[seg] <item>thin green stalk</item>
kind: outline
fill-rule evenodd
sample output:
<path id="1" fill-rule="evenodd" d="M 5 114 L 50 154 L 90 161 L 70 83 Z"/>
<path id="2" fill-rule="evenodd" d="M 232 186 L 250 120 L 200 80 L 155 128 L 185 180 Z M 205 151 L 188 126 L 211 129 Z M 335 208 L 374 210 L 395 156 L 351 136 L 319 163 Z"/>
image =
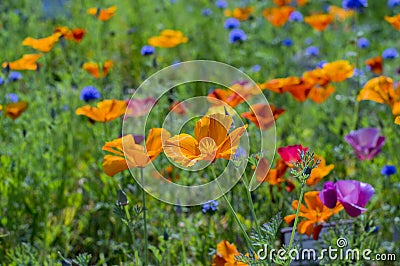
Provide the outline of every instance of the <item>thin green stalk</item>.
<path id="1" fill-rule="evenodd" d="M 356 129 L 358 125 L 360 117 L 360 110 L 359 101 L 356 100 L 355 105 L 355 113 L 354 124 L 353 128 Z M 357 39 L 358 39 L 358 13 L 356 10 L 354 16 L 354 21 L 355 33 Z M 359 70 L 359 51 L 357 43 L 357 40 L 355 41 L 356 59 L 356 69 Z M 358 72 L 357 77 L 357 87 L 355 93 L 355 98 L 357 98 L 358 93 L 359 95 L 360 83 L 360 76 Z"/>
<path id="2" fill-rule="evenodd" d="M 291 250 L 293 244 L 295 233 L 297 226 L 299 215 L 301 204 L 304 193 L 304 184 L 302 184 L 301 187 L 300 198 L 299 196 L 298 204 L 296 212 L 296 215 L 294 223 L 292 230 L 291 236 L 288 249 L 290 253 L 290 249 Z"/>
<path id="3" fill-rule="evenodd" d="M 144 233 L 144 262 L 146 266 L 148 265 L 148 235 L 147 230 L 146 211 L 146 202 L 145 195 L 146 193 L 144 189 L 144 168 L 140 168 L 141 177 L 142 183 L 142 200 L 143 208 L 142 206 L 143 215 Z"/>
<path id="4" fill-rule="evenodd" d="M 245 187 L 246 192 L 248 200 L 250 207 L 251 213 L 254 219 L 254 221 L 256 225 L 256 229 L 259 236 L 261 237 L 261 231 L 257 216 L 255 210 L 255 209 L 252 198 L 251 193 L 249 189 L 249 184 L 248 179 L 246 173 L 244 173 L 244 178 L 241 179 Z M 247 180 L 244 180 L 245 179 Z"/>
<path id="5" fill-rule="evenodd" d="M 139 263 L 139 259 L 137 246 L 136 241 L 135 234 L 132 223 L 130 214 L 127 208 L 124 205 L 123 209 L 124 207 L 125 214 L 127 218 L 128 226 L 129 230 L 131 234 L 134 251 L 135 259 L 136 264 L 138 265 Z"/>

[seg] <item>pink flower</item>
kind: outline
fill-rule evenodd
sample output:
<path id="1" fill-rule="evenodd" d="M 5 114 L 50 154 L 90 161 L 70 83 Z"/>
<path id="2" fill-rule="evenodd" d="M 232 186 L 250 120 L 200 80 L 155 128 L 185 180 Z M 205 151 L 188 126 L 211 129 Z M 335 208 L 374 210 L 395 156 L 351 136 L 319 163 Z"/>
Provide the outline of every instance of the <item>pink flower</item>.
<path id="1" fill-rule="evenodd" d="M 300 143 L 299 145 L 295 145 L 283 147 L 278 148 L 278 152 L 284 162 L 289 165 L 292 165 L 292 163 L 300 160 L 300 156 L 299 151 L 301 152 L 302 151 L 306 152 L 308 151 L 308 147 L 303 147 Z"/>

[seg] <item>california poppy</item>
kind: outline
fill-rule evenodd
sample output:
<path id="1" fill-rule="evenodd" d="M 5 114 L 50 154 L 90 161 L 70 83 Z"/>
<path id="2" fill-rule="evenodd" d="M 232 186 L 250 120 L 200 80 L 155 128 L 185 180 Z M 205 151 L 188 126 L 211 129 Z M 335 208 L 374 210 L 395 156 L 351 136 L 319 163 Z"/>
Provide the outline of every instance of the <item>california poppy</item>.
<path id="1" fill-rule="evenodd" d="M 169 139 L 165 142 L 164 151 L 166 156 L 170 158 L 184 166 L 192 166 L 200 160 L 213 162 L 220 157 L 229 161 L 235 153 L 239 145 L 240 138 L 244 133 L 247 125 L 234 129 L 229 135 L 228 132 L 232 124 L 232 119 L 230 115 L 216 114 L 211 115 L 205 116 L 198 121 L 197 122 L 194 130 L 195 138 L 187 134 L 179 134 Z"/>
<path id="2" fill-rule="evenodd" d="M 365 63 L 371 70 L 372 71 L 377 75 L 378 75 L 382 74 L 383 70 L 383 61 L 381 56 L 377 56 L 366 60 Z"/>
<path id="3" fill-rule="evenodd" d="M 88 62 L 83 64 L 82 67 L 85 70 L 89 73 L 96 78 L 101 78 L 107 76 L 107 75 L 109 71 L 113 66 L 113 61 L 109 60 L 105 61 L 102 67 L 102 71 L 100 74 L 99 65 L 93 62 Z"/>
<path id="4" fill-rule="evenodd" d="M 266 20 L 270 22 L 273 26 L 277 27 L 281 27 L 286 24 L 288 20 L 291 13 L 295 10 L 293 7 L 289 6 L 284 6 L 280 7 L 276 7 L 268 8 L 263 10 L 262 13 Z"/>
<path id="5" fill-rule="evenodd" d="M 395 123 L 399 125 L 400 125 L 400 116 L 397 116 L 395 119 Z"/>
<path id="6" fill-rule="evenodd" d="M 326 73 L 326 74 L 330 81 L 337 82 L 341 82 L 351 77 L 354 73 L 354 66 L 350 64 L 347 60 L 338 60 L 333 62 L 327 63 L 325 63 L 322 68 Z"/>
<path id="7" fill-rule="evenodd" d="M 312 88 L 312 84 L 308 83 L 306 79 L 300 78 L 301 82 L 298 84 L 290 86 L 287 90 L 293 97 L 296 101 L 302 102 L 306 100 Z"/>
<path id="8" fill-rule="evenodd" d="M 306 184 L 309 186 L 315 185 L 318 183 L 333 170 L 334 166 L 333 164 L 327 165 L 325 159 L 321 156 L 316 155 L 315 158 L 320 161 L 320 162 L 317 168 L 312 169 L 311 173 L 309 177 L 306 181 Z"/>
<path id="9" fill-rule="evenodd" d="M 395 29 L 400 30 L 400 14 L 398 14 L 392 17 L 388 16 L 385 16 L 385 20 L 391 24 Z"/>
<path id="10" fill-rule="evenodd" d="M 285 184 L 285 187 L 288 192 L 291 192 L 295 187 L 292 181 L 288 179 L 284 178 L 284 176 L 286 172 L 289 167 L 281 158 L 277 160 L 275 169 L 270 169 L 268 168 L 268 164 L 265 158 L 261 158 L 259 162 L 255 173 L 257 178 L 258 182 L 266 182 L 273 186 L 277 185 L 279 190 L 281 189 L 282 184 Z"/>
<path id="11" fill-rule="evenodd" d="M 399 96 L 395 93 L 394 88 L 393 81 L 391 78 L 384 76 L 378 76 L 380 77 L 373 78 L 366 83 L 360 92 L 357 98 L 357 101 L 367 100 L 374 101 L 379 103 L 386 104 L 392 108 L 398 100 Z"/>
<path id="12" fill-rule="evenodd" d="M 332 21 L 334 17 L 330 14 L 316 14 L 314 15 L 308 16 L 304 18 L 304 21 L 308 24 L 314 29 L 318 31 L 322 31 L 326 30 L 326 29 Z"/>
<path id="13" fill-rule="evenodd" d="M 292 145 L 284 147 L 281 147 L 277 149 L 278 154 L 280 155 L 282 159 L 288 166 L 292 167 L 293 165 L 292 163 L 300 160 L 300 152 L 306 152 L 308 151 L 308 147 L 304 147 L 300 144 L 298 145 Z"/>
<path id="14" fill-rule="evenodd" d="M 338 20 L 343 21 L 347 18 L 353 16 L 354 14 L 354 10 L 348 10 L 341 8 L 340 7 L 331 5 L 328 9 L 329 14 L 330 14 L 337 18 Z"/>
<path id="15" fill-rule="evenodd" d="M 217 244 L 217 251 L 212 260 L 212 266 L 228 266 L 226 265 L 246 266 L 247 264 L 240 262 L 236 261 L 235 256 L 239 256 L 240 254 L 235 245 L 228 242 L 228 241 L 224 240 Z"/>
<path id="16" fill-rule="evenodd" d="M 22 45 L 31 47 L 42 52 L 49 52 L 53 47 L 56 42 L 58 42 L 59 38 L 61 37 L 61 33 L 59 33 L 57 32 L 48 37 L 39 39 L 35 39 L 30 37 L 25 38 L 22 43 Z"/>
<path id="17" fill-rule="evenodd" d="M 276 121 L 285 111 L 285 109 L 278 108 L 273 105 L 269 105 L 260 103 L 256 104 L 255 104 L 250 107 L 250 112 L 245 112 L 241 114 L 241 117 L 245 118 L 249 120 L 262 130 L 265 130 L 272 126 L 275 120 Z M 269 111 L 270 109 L 272 112 L 272 116 Z"/>
<path id="18" fill-rule="evenodd" d="M 170 48 L 172 48 L 180 44 L 188 42 L 188 38 L 184 36 L 182 32 L 176 30 L 172 30 L 168 29 L 162 31 L 160 36 L 155 36 L 148 39 L 148 44 L 155 47 Z"/>
<path id="19" fill-rule="evenodd" d="M 335 87 L 331 85 L 327 85 L 326 87 L 315 86 L 311 88 L 311 90 L 308 95 L 308 98 L 313 101 L 317 103 L 321 103 L 327 100 L 331 94 L 335 92 Z"/>
<path id="20" fill-rule="evenodd" d="M 304 199 L 306 206 L 301 203 L 300 208 L 299 217 L 305 218 L 306 220 L 301 221 L 298 225 L 297 229 L 300 234 L 305 234 L 310 237 L 312 234 L 315 241 L 317 240 L 323 224 L 329 219 L 332 215 L 337 213 L 343 209 L 343 206 L 339 203 L 332 209 L 330 209 L 324 205 L 321 201 L 319 197 L 319 191 L 311 191 L 304 194 Z M 290 224 L 295 218 L 297 214 L 290 214 L 292 215 L 287 215 L 284 219 L 287 224 Z M 294 200 L 292 203 L 292 209 L 297 211 L 298 205 L 298 200 Z"/>
<path id="21" fill-rule="evenodd" d="M 13 70 L 36 70 L 38 66 L 37 60 L 43 55 L 41 54 L 25 54 L 19 59 L 15 61 L 11 62 L 3 62 L 2 66 L 3 68 L 7 68 Z"/>
<path id="22" fill-rule="evenodd" d="M 325 86 L 331 81 L 325 69 L 321 68 L 315 68 L 315 69 L 308 71 L 304 72 L 302 78 L 307 82 L 313 85 L 313 86 L 318 85 L 323 87 Z"/>
<path id="23" fill-rule="evenodd" d="M 117 7 L 116 6 L 112 6 L 110 7 L 105 9 L 97 8 L 96 7 L 88 9 L 87 12 L 89 14 L 97 17 L 97 19 L 102 21 L 106 21 L 112 18 L 114 15 L 117 9 Z"/>
<path id="24" fill-rule="evenodd" d="M 152 128 L 149 132 L 146 142 L 146 148 L 140 145 L 136 144 L 133 135 L 127 135 L 121 138 L 108 142 L 103 146 L 103 150 L 110 152 L 115 155 L 105 155 L 103 161 L 103 169 L 108 176 L 113 176 L 118 173 L 129 168 L 144 167 L 156 158 L 162 151 L 162 140 L 170 137 L 169 132 L 161 128 Z"/>
<path id="25" fill-rule="evenodd" d="M 126 101 L 121 101 L 113 99 L 111 100 L 105 100 L 97 104 L 97 107 L 93 107 L 89 105 L 84 106 L 77 109 L 76 112 L 77 115 L 82 115 L 86 116 L 95 121 L 102 122 L 106 122 L 111 121 L 119 117 L 125 113 L 127 105 L 126 106 Z"/>
<path id="26" fill-rule="evenodd" d="M 73 40 L 76 42 L 80 42 L 83 38 L 86 32 L 85 29 L 80 28 L 76 28 L 72 29 L 72 30 L 67 27 L 63 26 L 56 27 L 55 32 L 56 33 L 61 33 L 63 37 L 67 40 Z"/>
<path id="27" fill-rule="evenodd" d="M 262 84 L 260 84 L 260 88 L 263 89 L 267 89 L 274 92 L 279 93 L 283 93 L 285 92 L 293 86 L 299 85 L 302 81 L 299 77 L 291 76 L 290 77 L 284 78 L 279 78 L 273 79 Z"/>
<path id="28" fill-rule="evenodd" d="M 239 20 L 240 21 L 244 21 L 248 19 L 252 13 L 254 9 L 253 7 L 238 7 L 233 10 L 234 11 L 226 10 L 224 12 L 225 16 L 229 17 L 233 17 Z"/>
<path id="29" fill-rule="evenodd" d="M 176 101 L 169 107 L 169 110 L 177 114 L 182 115 L 186 114 L 188 109 L 185 103 L 184 102 Z"/>
<path id="30" fill-rule="evenodd" d="M 210 102 L 217 105 L 221 105 L 220 100 L 225 103 L 232 107 L 234 107 L 248 99 L 252 96 L 261 93 L 259 89 L 251 84 L 244 84 L 236 83 L 229 88 L 229 90 L 220 89 L 216 89 L 207 96 Z M 220 101 L 218 101 L 212 99 L 216 99 Z"/>
<path id="31" fill-rule="evenodd" d="M 5 115 L 13 119 L 14 120 L 18 118 L 27 108 L 29 103 L 22 101 L 19 102 L 11 103 L 5 106 Z"/>

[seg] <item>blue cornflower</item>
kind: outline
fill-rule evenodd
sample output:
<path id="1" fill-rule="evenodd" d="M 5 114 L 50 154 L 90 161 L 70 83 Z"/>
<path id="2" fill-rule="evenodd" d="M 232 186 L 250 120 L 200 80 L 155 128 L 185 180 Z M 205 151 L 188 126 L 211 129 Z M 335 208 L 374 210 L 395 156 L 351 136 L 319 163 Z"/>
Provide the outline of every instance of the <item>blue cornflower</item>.
<path id="1" fill-rule="evenodd" d="M 343 0 L 342 3 L 342 7 L 345 9 L 360 9 L 368 6 L 368 1 L 366 0 Z"/>
<path id="2" fill-rule="evenodd" d="M 398 53 L 396 49 L 394 48 L 388 48 L 382 52 L 382 57 L 385 59 L 393 59 L 398 57 Z"/>
<path id="3" fill-rule="evenodd" d="M 227 1 L 223 0 L 217 0 L 215 3 L 216 7 L 223 9 L 227 8 L 228 4 L 227 5 Z"/>
<path id="4" fill-rule="evenodd" d="M 9 76 L 9 80 L 11 81 L 15 81 L 23 79 L 22 78 L 22 74 L 19 72 L 14 71 L 10 72 Z"/>
<path id="5" fill-rule="evenodd" d="M 353 77 L 362 76 L 365 74 L 363 70 L 362 69 L 354 68 Z"/>
<path id="6" fill-rule="evenodd" d="M 2 77 L 0 77 L 0 85 L 4 84 L 4 81 Z"/>
<path id="7" fill-rule="evenodd" d="M 261 66 L 257 64 L 253 66 L 252 69 L 253 72 L 259 72 L 261 70 Z"/>
<path id="8" fill-rule="evenodd" d="M 229 34 L 229 39 L 230 43 L 240 42 L 246 40 L 247 38 L 247 37 L 243 30 L 239 29 L 233 29 Z"/>
<path id="9" fill-rule="evenodd" d="M 289 38 L 285 38 L 287 39 L 282 40 L 282 44 L 285 46 L 289 47 L 293 45 L 293 40 Z"/>
<path id="10" fill-rule="evenodd" d="M 368 39 L 364 38 L 359 38 L 361 39 L 358 39 L 357 43 L 358 47 L 362 49 L 365 48 L 369 47 L 370 45 L 370 43 Z"/>
<path id="11" fill-rule="evenodd" d="M 209 8 L 205 8 L 201 10 L 201 14 L 204 16 L 210 16 L 212 14 L 212 10 Z"/>
<path id="12" fill-rule="evenodd" d="M 156 49 L 152 46 L 148 45 L 144 45 L 141 49 L 141 54 L 145 56 L 151 55 L 154 54 L 155 50 Z"/>
<path id="13" fill-rule="evenodd" d="M 14 103 L 19 101 L 17 100 L 19 99 L 17 94 L 11 93 L 9 94 L 6 95 L 6 96 L 9 100 L 9 101 Z"/>
<path id="14" fill-rule="evenodd" d="M 85 101 L 87 102 L 98 99 L 101 95 L 100 94 L 96 88 L 97 87 L 91 86 L 85 86 L 81 91 L 80 99 Z"/>
<path id="15" fill-rule="evenodd" d="M 210 212 L 214 212 L 216 211 L 218 206 L 218 202 L 215 200 L 210 200 L 203 204 L 202 208 L 202 212 L 205 213 Z"/>
<path id="16" fill-rule="evenodd" d="M 327 62 L 326 60 L 320 60 L 322 61 L 318 62 L 316 67 L 319 68 L 323 68 L 324 64 L 328 63 Z"/>
<path id="17" fill-rule="evenodd" d="M 299 22 L 303 21 L 303 15 L 298 11 L 293 11 L 289 16 L 289 21 L 294 22 Z"/>
<path id="18" fill-rule="evenodd" d="M 225 20 L 224 24 L 224 28 L 229 29 L 239 28 L 240 24 L 240 21 L 238 19 L 234 18 L 229 18 Z"/>
<path id="19" fill-rule="evenodd" d="M 382 168 L 381 173 L 383 175 L 389 176 L 397 173 L 397 170 L 395 166 L 391 165 L 387 165 Z"/>
<path id="20" fill-rule="evenodd" d="M 311 45 L 313 43 L 313 39 L 311 38 L 306 38 L 304 42 L 306 43 L 304 44 Z"/>
<path id="21" fill-rule="evenodd" d="M 400 0 L 389 0 L 388 2 L 388 6 L 391 8 L 393 8 L 397 6 L 400 6 Z"/>
<path id="22" fill-rule="evenodd" d="M 305 51 L 306 55 L 311 56 L 318 56 L 319 54 L 319 48 L 315 46 L 311 46 L 307 48 L 306 49 Z"/>

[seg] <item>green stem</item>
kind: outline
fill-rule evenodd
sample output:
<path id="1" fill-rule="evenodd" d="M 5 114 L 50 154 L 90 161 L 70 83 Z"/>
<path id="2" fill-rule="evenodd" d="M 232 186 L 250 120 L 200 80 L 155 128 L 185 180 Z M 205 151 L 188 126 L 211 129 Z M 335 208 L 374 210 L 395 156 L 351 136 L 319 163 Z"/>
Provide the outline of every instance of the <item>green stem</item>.
<path id="1" fill-rule="evenodd" d="M 127 208 L 124 205 L 123 209 L 124 207 L 125 214 L 127 218 L 128 226 L 129 230 L 131 234 L 134 251 L 136 265 L 138 265 L 140 260 L 139 259 L 137 246 L 135 234 L 133 227 L 133 225 L 131 219 L 130 214 Z"/>
<path id="2" fill-rule="evenodd" d="M 355 43 L 356 57 L 356 68 L 358 72 L 359 70 L 359 51 L 357 43 L 358 37 L 358 13 L 359 12 L 355 11 L 354 18 L 354 23 L 356 39 Z M 360 117 L 360 112 L 359 101 L 356 100 L 355 104 L 355 116 L 353 129 L 357 129 Z M 360 76 L 358 73 L 357 78 L 357 87 L 355 93 L 355 99 L 356 99 L 358 94 L 359 94 L 360 84 Z"/>
<path id="3" fill-rule="evenodd" d="M 182 228 L 179 226 L 180 237 L 182 248 L 183 266 L 184 265 L 186 265 L 187 260 L 185 248 L 185 244 L 183 238 Z"/>
<path id="4" fill-rule="evenodd" d="M 146 202 L 145 195 L 146 193 L 144 189 L 144 168 L 140 168 L 141 178 L 142 182 L 141 187 L 142 185 L 142 200 L 143 208 L 142 206 L 143 211 L 143 215 L 144 233 L 144 261 L 146 266 L 148 265 L 148 235 L 147 230 L 146 211 Z"/>
<path id="5" fill-rule="evenodd" d="M 256 229 L 259 236 L 261 237 L 261 231 L 256 213 L 251 194 L 251 192 L 249 189 L 249 184 L 246 173 L 244 173 L 244 178 L 241 179 L 245 187 L 246 192 L 248 200 L 250 207 L 251 213 L 254 219 L 254 221 L 256 225 Z M 247 180 L 244 180 L 245 179 Z"/>
<path id="6" fill-rule="evenodd" d="M 290 240 L 288 249 L 289 253 L 292 248 L 293 243 L 296 229 L 298 221 L 301 204 L 304 193 L 304 184 L 302 184 L 301 187 L 300 198 L 299 196 L 298 205 L 297 207 L 295 221 L 293 226 Z"/>

